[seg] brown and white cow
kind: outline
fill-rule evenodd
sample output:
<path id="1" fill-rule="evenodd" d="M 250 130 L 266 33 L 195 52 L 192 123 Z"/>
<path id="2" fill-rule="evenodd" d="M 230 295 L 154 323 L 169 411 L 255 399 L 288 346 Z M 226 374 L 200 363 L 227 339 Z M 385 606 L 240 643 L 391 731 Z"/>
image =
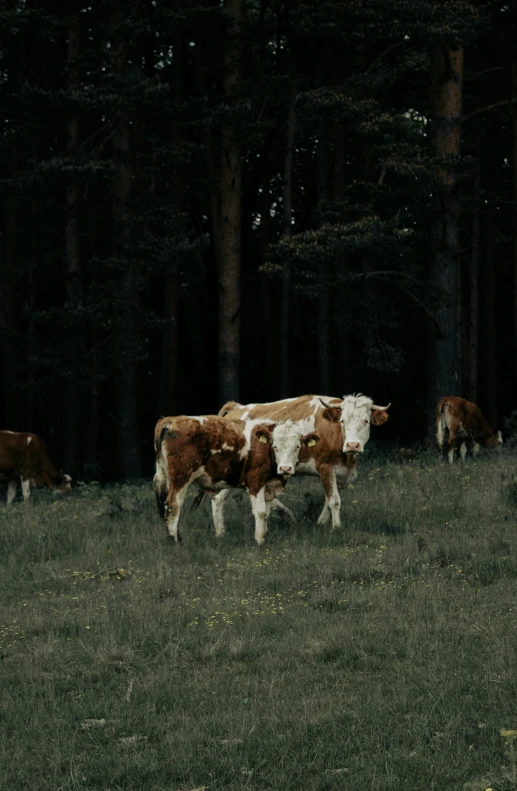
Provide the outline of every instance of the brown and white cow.
<path id="1" fill-rule="evenodd" d="M 477 454 L 481 446 L 494 448 L 501 447 L 503 443 L 501 431 L 494 431 L 484 417 L 478 406 L 474 403 L 462 398 L 449 396 L 441 398 L 436 409 L 436 438 L 440 451 L 443 452 L 443 447 L 446 434 L 448 434 L 447 442 L 448 462 L 453 463 L 455 449 L 459 446 L 461 457 L 464 462 L 469 445 L 473 455 Z"/>
<path id="2" fill-rule="evenodd" d="M 361 394 L 337 398 L 313 395 L 308 395 L 270 403 L 241 405 L 230 401 L 222 407 L 219 414 L 225 418 L 246 420 L 267 419 L 275 421 L 291 419 L 305 436 L 315 431 L 321 439 L 317 445 L 302 448 L 296 468 L 296 474 L 320 475 L 325 493 L 325 504 L 317 523 L 325 524 L 331 516 L 333 529 L 340 527 L 340 508 L 341 502 L 336 481 L 343 485 L 350 483 L 357 477 L 356 464 L 357 455 L 363 452 L 370 435 L 370 424 L 381 425 L 388 420 L 387 406 L 383 407 L 374 404 L 373 400 Z M 272 506 L 287 511 L 285 507 L 275 498 Z"/>
<path id="3" fill-rule="evenodd" d="M 250 494 L 255 523 L 255 541 L 261 546 L 267 533 L 267 520 L 271 502 L 283 487 L 286 477 L 294 472 L 301 448 L 314 446 L 320 438 L 313 433 L 303 437 L 299 427 L 288 421 L 278 424 L 263 419 L 254 421 L 229 420 L 216 416 L 179 416 L 162 418 L 155 426 L 154 443 L 156 454 L 156 473 L 154 479 L 154 487 L 159 511 L 166 524 L 169 536 L 176 541 L 180 540 L 178 525 L 181 508 L 190 484 L 194 483 L 211 496 L 215 531 L 217 536 L 224 534 L 223 506 L 230 487 L 245 487 Z"/>
<path id="4" fill-rule="evenodd" d="M 31 486 L 42 486 L 68 492 L 71 488 L 71 477 L 60 472 L 49 456 L 46 445 L 42 439 L 35 434 L 15 432 L 3 430 L 0 434 L 0 477 L 8 479 L 7 505 L 11 504 L 15 497 L 18 480 L 20 480 L 24 502 L 29 499 Z"/>

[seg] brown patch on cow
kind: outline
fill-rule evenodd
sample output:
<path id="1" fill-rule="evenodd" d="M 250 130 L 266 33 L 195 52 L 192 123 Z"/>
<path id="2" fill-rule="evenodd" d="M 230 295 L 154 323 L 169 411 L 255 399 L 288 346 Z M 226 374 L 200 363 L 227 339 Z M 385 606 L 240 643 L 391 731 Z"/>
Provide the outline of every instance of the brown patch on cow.
<path id="1" fill-rule="evenodd" d="M 32 433 L 0 431 L 0 475 L 13 478 L 19 475 L 24 481 L 28 481 L 32 485 L 67 491 L 71 489 L 69 476 L 64 476 L 51 459 L 45 442 L 38 436 Z"/>
<path id="2" fill-rule="evenodd" d="M 242 486 L 255 496 L 268 484 L 269 488 L 268 499 L 273 499 L 275 490 L 285 485 L 285 479 L 277 474 L 271 442 L 272 425 L 260 424 L 251 431 L 249 450 L 242 454 L 246 441 L 244 432 L 248 425 L 245 421 L 205 415 L 200 419 L 184 416 L 160 419 L 155 428 L 155 443 L 159 442 L 157 453 L 157 474 L 155 478 L 155 490 L 159 512 L 166 520 L 180 511 L 175 497 L 191 480 L 208 494 L 217 493 L 221 488 Z M 167 467 L 168 483 L 164 482 L 158 471 L 164 461 Z M 202 471 L 201 477 L 192 477 Z"/>
<path id="3" fill-rule="evenodd" d="M 314 412 L 315 408 L 311 403 L 315 397 L 311 395 L 306 395 L 287 401 L 281 401 L 268 404 L 257 404 L 250 410 L 248 406 L 229 402 L 221 408 L 220 413 L 225 412 L 226 418 L 239 419 L 246 413 L 246 419 L 252 420 L 266 418 L 275 422 L 281 422 L 290 419 L 295 422 L 304 419 Z M 337 405 L 341 404 L 341 399 L 333 399 L 328 399 L 329 402 L 337 401 Z M 317 414 L 320 414 L 324 407 L 317 407 Z"/>
<path id="4" fill-rule="evenodd" d="M 378 426 L 383 424 L 390 418 L 386 410 L 372 410 L 371 417 L 371 424 Z"/>
<path id="5" fill-rule="evenodd" d="M 322 417 L 327 421 L 335 423 L 339 423 L 341 419 L 341 407 L 332 408 L 327 406 L 322 413 Z"/>
<path id="6" fill-rule="evenodd" d="M 447 430 L 449 435 L 447 444 L 448 450 L 452 450 L 458 443 L 458 441 L 473 440 L 480 445 L 487 447 L 497 447 L 501 445 L 498 432 L 494 431 L 476 404 L 460 397 L 450 397 L 444 397 L 438 402 L 436 410 L 436 426 L 437 442 L 441 448 L 439 436 L 441 432 Z"/>

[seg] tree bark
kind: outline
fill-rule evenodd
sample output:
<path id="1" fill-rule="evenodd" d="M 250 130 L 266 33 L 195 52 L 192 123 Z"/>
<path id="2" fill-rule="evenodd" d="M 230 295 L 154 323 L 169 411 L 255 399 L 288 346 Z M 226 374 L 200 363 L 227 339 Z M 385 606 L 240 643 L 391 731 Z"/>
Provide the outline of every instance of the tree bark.
<path id="1" fill-rule="evenodd" d="M 319 392 L 326 394 L 330 394 L 330 305 L 329 282 L 329 265 L 326 259 L 322 258 L 318 265 L 318 324 Z M 328 125 L 326 119 L 320 118 L 318 124 L 318 203 L 321 208 L 321 203 L 328 200 Z M 323 77 L 321 73 L 319 82 L 323 85 Z"/>
<path id="2" fill-rule="evenodd" d="M 178 396 L 177 392 L 179 359 L 179 316 L 180 294 L 180 271 L 178 259 L 174 257 L 169 263 L 164 277 L 164 317 L 165 323 L 162 334 L 162 348 L 159 397 L 159 414 L 164 415 L 175 415 L 178 405 Z M 185 99 L 185 44 L 181 31 L 177 30 L 173 33 L 174 49 L 174 64 L 173 85 L 174 99 L 178 104 Z M 182 204 L 182 188 L 178 168 L 175 166 L 172 181 L 172 201 L 177 210 L 181 212 Z M 173 122 L 171 132 L 172 138 L 179 141 L 180 133 L 178 124 Z"/>
<path id="3" fill-rule="evenodd" d="M 130 203 L 132 175 L 131 162 L 131 135 L 128 118 L 120 119 L 113 138 L 113 161 L 115 172 L 113 183 L 114 254 L 123 268 L 120 278 L 120 292 L 121 314 L 119 318 L 119 334 L 117 347 L 119 376 L 118 387 L 118 442 L 120 473 L 125 478 L 142 478 L 142 466 L 137 417 L 137 337 L 135 310 L 137 305 L 137 291 L 136 272 L 130 248 L 131 239 L 130 220 Z M 126 72 L 126 45 L 118 35 L 118 29 L 123 20 L 122 12 L 114 12 L 113 19 L 115 33 L 113 41 L 112 60 L 114 72 L 121 76 Z"/>
<path id="4" fill-rule="evenodd" d="M 512 128 L 512 193 L 514 217 L 513 261 L 514 279 L 514 303 L 513 307 L 514 313 L 513 317 L 514 337 L 515 382 L 517 380 L 517 104 L 513 107 Z M 517 102 L 517 57 L 512 58 L 512 96 Z"/>
<path id="5" fill-rule="evenodd" d="M 222 128 L 220 166 L 220 218 L 219 237 L 216 241 L 216 251 L 219 287 L 219 399 L 221 403 L 230 400 L 239 400 L 240 394 L 239 377 L 240 355 L 240 283 L 241 217 L 242 188 L 241 183 L 241 154 L 237 131 L 233 123 L 225 122 Z M 235 103 L 240 91 L 241 71 L 243 0 L 226 0 L 225 9 L 227 28 L 227 36 L 224 54 L 224 95 L 229 106 Z"/>
<path id="6" fill-rule="evenodd" d="M 292 235 L 292 199 L 294 156 L 294 143 L 296 128 L 296 109 L 295 105 L 296 93 L 296 85 L 293 81 L 290 100 L 287 123 L 286 151 L 284 163 L 283 210 L 283 238 L 290 241 Z M 289 262 L 285 262 L 283 269 L 281 283 L 281 299 L 279 331 L 280 387 L 281 396 L 284 398 L 289 396 L 289 340 L 290 316 L 291 275 Z"/>
<path id="7" fill-rule="evenodd" d="M 447 395 L 457 395 L 461 384 L 460 348 L 458 326 L 458 267 L 460 198 L 455 160 L 460 154 L 460 122 L 462 110 L 463 47 L 449 48 L 443 45 L 433 51 L 431 57 L 431 135 L 433 154 L 437 161 L 436 175 L 439 182 L 434 194 L 434 211 L 431 223 L 431 247 L 430 278 L 436 297 L 435 319 L 437 326 L 430 339 L 429 425 L 434 433 L 434 410 L 440 397 Z"/>
<path id="8" fill-rule="evenodd" d="M 260 280 L 262 311 L 263 355 L 261 385 L 262 393 L 261 400 L 272 400 L 275 393 L 271 393 L 275 355 L 273 340 L 274 340 L 273 314 L 272 307 L 273 290 L 270 276 L 263 272 L 259 274 Z M 270 215 L 271 205 L 271 190 L 270 186 L 271 168 L 269 153 L 269 145 L 267 141 L 262 150 L 262 179 L 260 199 L 260 255 L 261 267 L 266 263 L 270 239 L 271 219 Z"/>
<path id="9" fill-rule="evenodd" d="M 478 370 L 479 348 L 479 279 L 480 257 L 480 230 L 481 208 L 481 142 L 479 129 L 476 133 L 476 161 L 473 194 L 472 245 L 470 268 L 469 328 L 468 382 L 467 393 L 468 399 L 477 402 L 478 396 Z"/>
<path id="10" fill-rule="evenodd" d="M 345 196 L 346 172 L 345 125 L 341 122 L 337 122 L 334 127 L 334 198 L 336 202 L 343 201 Z M 350 350 L 349 330 L 344 322 L 338 326 L 338 333 L 339 377 L 337 393 L 341 395 L 349 392 Z M 347 261 L 344 253 L 338 253 L 336 257 L 335 266 L 337 284 L 336 289 L 336 299 L 340 321 L 346 321 L 345 308 L 347 301 L 347 287 L 345 281 L 347 269 Z"/>
<path id="11" fill-rule="evenodd" d="M 65 302 L 69 323 L 69 338 L 67 342 L 67 361 L 65 377 L 65 388 L 63 467 L 72 477 L 76 477 L 78 472 L 78 419 L 79 411 L 76 364 L 78 359 L 81 334 L 80 322 L 78 311 L 81 299 L 81 265 L 77 218 L 79 195 L 79 187 L 76 176 L 72 176 L 65 189 L 65 264 L 66 268 L 65 281 Z M 79 26 L 78 22 L 76 18 L 70 21 L 68 32 L 67 58 L 68 74 L 68 90 L 71 95 L 78 85 Z M 79 142 L 79 120 L 74 114 L 67 119 L 67 153 L 70 158 L 74 158 Z"/>
<path id="12" fill-rule="evenodd" d="M 497 147 L 494 143 L 497 139 L 497 120 L 489 119 L 487 126 L 487 140 L 491 142 L 487 147 L 486 170 L 486 196 L 487 200 L 486 217 L 486 263 L 485 286 L 485 343 L 486 365 L 487 399 L 485 416 L 494 428 L 497 424 L 497 375 L 496 352 L 497 347 L 496 338 L 495 297 L 497 232 L 497 214 L 496 207 L 497 185 Z"/>

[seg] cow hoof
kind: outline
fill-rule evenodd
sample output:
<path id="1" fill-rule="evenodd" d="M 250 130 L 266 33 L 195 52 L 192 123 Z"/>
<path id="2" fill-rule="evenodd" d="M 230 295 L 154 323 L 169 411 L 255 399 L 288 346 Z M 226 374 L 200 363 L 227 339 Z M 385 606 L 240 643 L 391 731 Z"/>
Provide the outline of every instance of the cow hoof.
<path id="1" fill-rule="evenodd" d="M 181 542 L 182 541 L 182 537 L 178 534 L 177 536 L 174 536 L 170 534 L 167 535 L 167 540 L 168 542 L 176 544 Z"/>

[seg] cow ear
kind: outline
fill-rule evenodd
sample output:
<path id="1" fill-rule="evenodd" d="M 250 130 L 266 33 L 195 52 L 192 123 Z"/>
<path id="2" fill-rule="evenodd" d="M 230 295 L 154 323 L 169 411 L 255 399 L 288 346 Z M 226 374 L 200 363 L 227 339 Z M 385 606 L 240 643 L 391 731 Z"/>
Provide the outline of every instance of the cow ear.
<path id="1" fill-rule="evenodd" d="M 336 407 L 327 407 L 323 410 L 322 414 L 323 418 L 331 422 L 339 422 L 341 418 L 341 405 Z"/>
<path id="2" fill-rule="evenodd" d="M 316 444 L 320 439 L 319 435 L 318 435 L 314 433 L 310 433 L 310 434 L 302 436 L 302 440 L 304 444 L 308 447 L 312 447 L 316 445 Z"/>
<path id="3" fill-rule="evenodd" d="M 384 424 L 389 418 L 389 414 L 384 410 L 372 410 L 371 415 L 371 423 L 376 426 Z"/>
<path id="4" fill-rule="evenodd" d="M 271 432 L 263 427 L 260 427 L 255 430 L 255 435 L 261 443 L 265 444 L 270 442 L 271 438 Z"/>

